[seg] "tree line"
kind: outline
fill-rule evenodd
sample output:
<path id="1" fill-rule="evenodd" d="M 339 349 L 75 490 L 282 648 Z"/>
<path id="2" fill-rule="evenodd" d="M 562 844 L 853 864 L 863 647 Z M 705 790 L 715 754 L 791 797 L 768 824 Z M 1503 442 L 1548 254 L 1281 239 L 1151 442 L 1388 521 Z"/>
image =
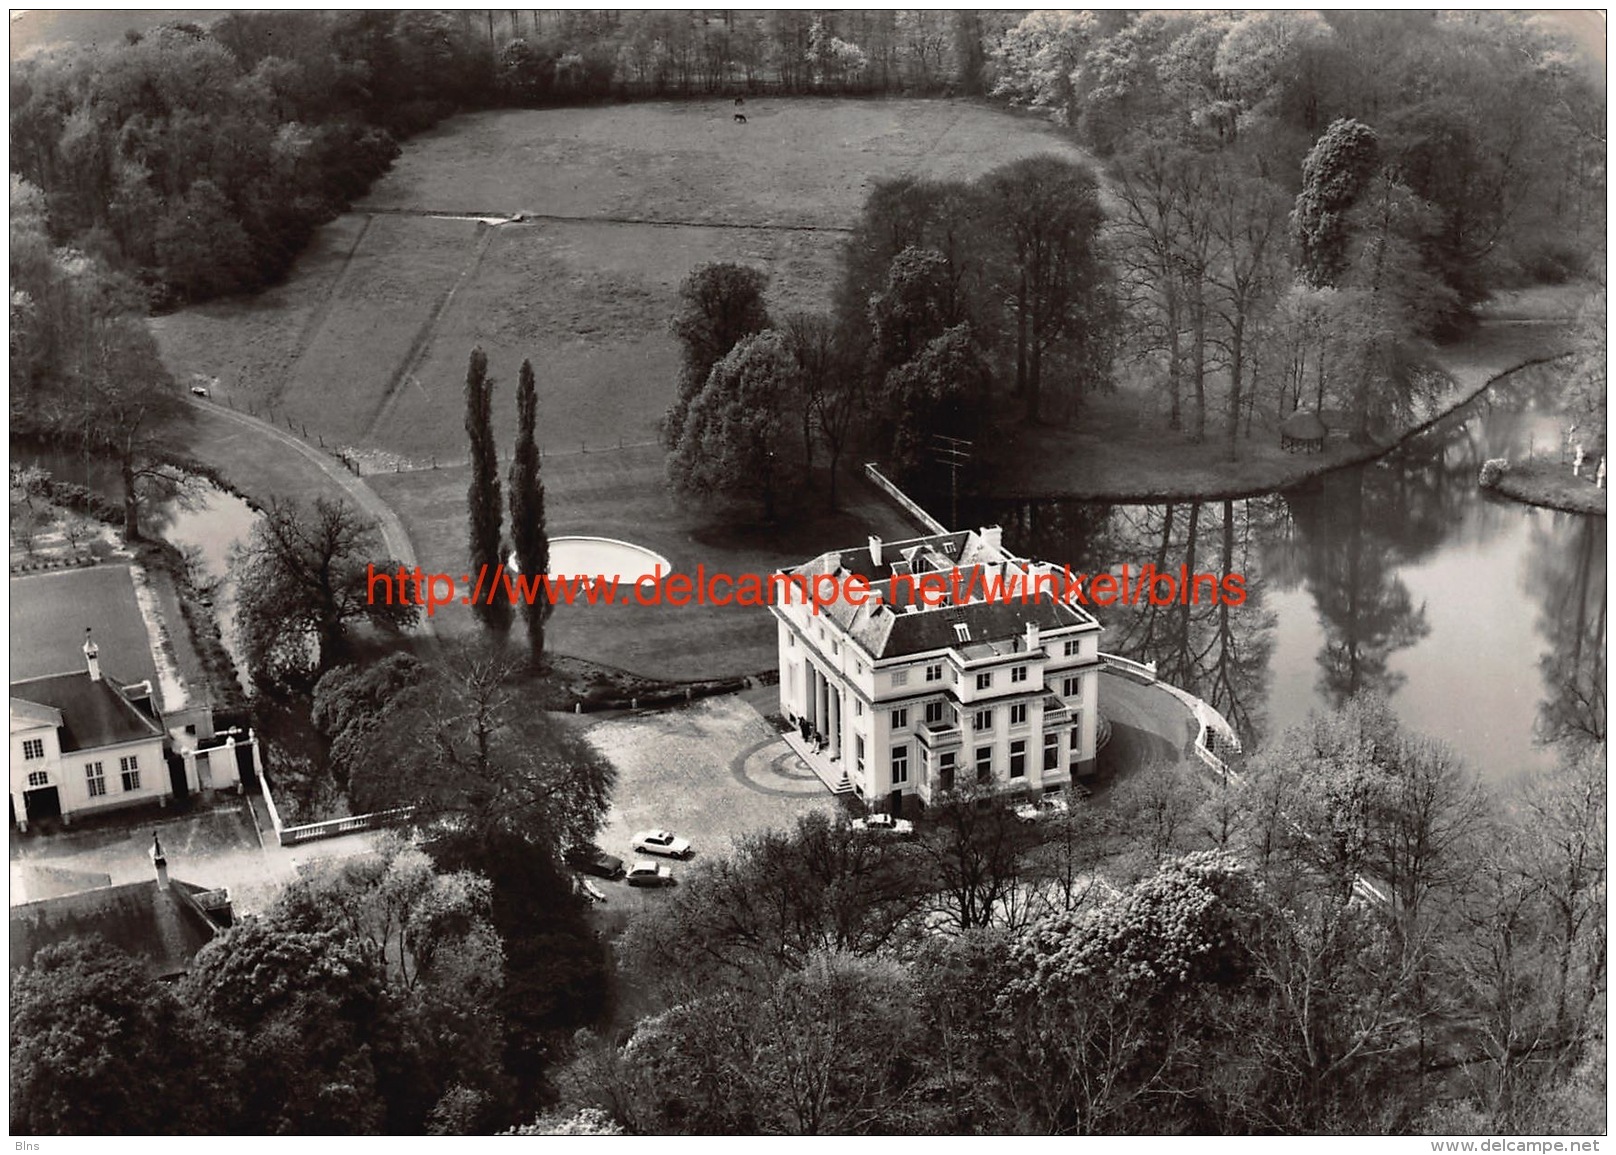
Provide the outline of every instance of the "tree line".
<path id="1" fill-rule="evenodd" d="M 57 47 L 16 62 L 10 74 L 11 170 L 43 193 L 51 238 L 128 275 L 159 308 L 255 289 L 282 278 L 317 228 L 362 194 L 397 156 L 400 141 L 458 110 L 768 89 L 784 93 L 940 91 L 964 75 L 963 91 L 983 90 L 984 37 L 997 22 L 993 14 L 782 12 L 462 12 L 233 12 L 207 25 L 179 21 L 128 34 L 122 45 Z"/>
<path id="2" fill-rule="evenodd" d="M 1121 364 L 1159 397 L 1171 427 L 1201 441 L 1219 424 L 1231 457 L 1258 413 L 1275 422 L 1298 408 L 1338 410 L 1356 440 L 1399 425 L 1436 383 L 1418 354 L 1420 340 L 1459 333 L 1477 304 L 1493 289 L 1603 275 L 1603 94 L 1593 62 L 1553 20 L 1515 13 L 1450 14 L 1366 12 L 1036 13 L 1009 29 L 992 53 L 994 97 L 1044 112 L 1103 160 L 1116 201 L 1107 232 L 1122 295 Z"/>

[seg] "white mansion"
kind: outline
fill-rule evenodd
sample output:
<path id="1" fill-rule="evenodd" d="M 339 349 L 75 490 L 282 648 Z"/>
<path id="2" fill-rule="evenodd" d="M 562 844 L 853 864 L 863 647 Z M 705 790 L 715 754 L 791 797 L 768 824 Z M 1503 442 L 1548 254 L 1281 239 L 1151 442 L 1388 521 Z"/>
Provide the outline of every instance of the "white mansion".
<path id="1" fill-rule="evenodd" d="M 1094 769 L 1100 626 L 1091 615 L 1059 598 L 1061 571 L 1006 553 L 998 526 L 887 543 L 873 536 L 865 548 L 827 553 L 782 574 L 863 579 L 872 593 L 862 606 L 841 598 L 815 612 L 799 591 L 771 606 L 778 620 L 781 711 L 821 765 L 834 767 L 829 784 L 898 810 L 908 794 L 925 802 L 970 780 L 996 790 L 1034 795 L 1059 790 Z M 1019 594 L 990 597 L 996 579 L 1018 581 Z M 928 599 L 916 595 L 917 587 L 934 592 Z"/>

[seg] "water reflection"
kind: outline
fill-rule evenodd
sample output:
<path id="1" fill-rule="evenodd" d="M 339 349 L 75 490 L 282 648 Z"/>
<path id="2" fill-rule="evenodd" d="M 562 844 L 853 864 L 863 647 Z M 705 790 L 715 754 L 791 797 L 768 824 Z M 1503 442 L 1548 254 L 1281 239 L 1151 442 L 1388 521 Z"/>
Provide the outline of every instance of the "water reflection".
<path id="1" fill-rule="evenodd" d="M 1284 492 L 1240 500 L 1131 505 L 1060 501 L 962 503 L 962 522 L 1002 524 L 1012 549 L 1088 572 L 1122 565 L 1245 574 L 1247 602 L 1099 607 L 1105 649 L 1156 663 L 1162 675 L 1214 703 L 1253 747 L 1316 708 L 1335 708 L 1363 690 L 1385 694 L 1408 726 L 1448 741 L 1485 773 L 1498 778 L 1553 761 L 1539 743 L 1570 734 L 1604 735 L 1606 611 L 1604 521 L 1531 509 L 1484 496 L 1475 483 L 1482 462 L 1492 456 L 1558 453 L 1563 438 L 1545 401 L 1553 395 L 1553 370 L 1521 373 L 1383 461 L 1327 475 Z"/>

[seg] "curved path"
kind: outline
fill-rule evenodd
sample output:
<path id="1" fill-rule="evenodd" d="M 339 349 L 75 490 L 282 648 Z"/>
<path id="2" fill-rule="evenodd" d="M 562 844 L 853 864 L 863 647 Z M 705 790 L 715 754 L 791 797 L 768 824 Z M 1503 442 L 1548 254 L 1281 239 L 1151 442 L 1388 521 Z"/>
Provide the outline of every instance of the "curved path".
<path id="1" fill-rule="evenodd" d="M 397 515 L 363 480 L 319 450 L 271 423 L 194 395 L 190 398 L 194 405 L 257 436 L 267 438 L 284 447 L 318 470 L 362 511 L 377 521 L 388 555 L 407 568 L 416 568 L 418 560 L 405 528 Z M 417 629 L 422 636 L 435 641 L 436 634 L 431 621 L 423 616 Z"/>

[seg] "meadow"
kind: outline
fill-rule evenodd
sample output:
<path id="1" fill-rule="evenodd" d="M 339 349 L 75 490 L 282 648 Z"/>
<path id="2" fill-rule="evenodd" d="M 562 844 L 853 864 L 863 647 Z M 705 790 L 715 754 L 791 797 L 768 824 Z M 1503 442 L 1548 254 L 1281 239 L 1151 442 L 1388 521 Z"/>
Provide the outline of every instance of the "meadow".
<path id="1" fill-rule="evenodd" d="M 461 395 L 468 353 L 481 344 L 503 389 L 496 389 L 495 428 L 514 427 L 514 380 L 522 358 L 532 358 L 541 383 L 541 440 L 551 449 L 650 441 L 673 392 L 678 350 L 666 327 L 680 282 L 701 263 L 728 259 L 762 268 L 770 275 L 769 304 L 777 314 L 829 305 L 844 240 L 874 179 L 905 174 L 970 178 L 1012 159 L 1047 151 L 1080 154 L 1038 121 L 967 103 L 937 100 L 804 100 L 754 101 L 738 125 L 728 101 L 484 113 L 459 117 L 416 139 L 355 210 L 324 228 L 286 283 L 255 296 L 182 310 L 153 323 L 167 365 L 183 380 L 206 379 L 220 399 L 308 428 L 310 439 L 423 466 L 465 459 Z"/>
<path id="2" fill-rule="evenodd" d="M 361 462 L 375 491 L 401 516 L 423 567 L 460 572 L 466 549 L 463 382 L 469 350 L 481 344 L 496 378 L 495 428 L 504 461 L 515 436 L 515 378 L 523 357 L 535 363 L 550 532 L 616 536 L 655 548 L 679 567 L 764 572 L 877 533 L 891 540 L 918 532 L 848 474 L 843 511 L 824 511 L 812 497 L 790 528 L 758 525 L 750 505 L 714 510 L 675 500 L 666 491 L 656 427 L 674 392 L 679 350 L 667 329 L 681 280 L 702 263 L 729 259 L 767 271 L 774 314 L 830 305 L 842 247 L 874 180 L 906 174 L 969 179 L 1019 157 L 1051 151 L 1080 156 L 1039 121 L 962 101 L 753 100 L 739 125 L 728 101 L 482 113 L 455 118 L 414 141 L 356 209 L 323 228 L 285 283 L 254 296 L 195 307 L 155 319 L 152 328 L 175 377 Z M 549 629 L 555 651 L 654 677 L 691 678 L 759 672 L 775 664 L 774 623 L 763 610 L 632 607 L 610 611 L 559 610 Z M 247 492 L 274 487 L 284 469 L 209 436 L 207 457 Z M 456 607 L 439 615 L 440 634 L 470 636 L 477 628 L 469 612 Z"/>

